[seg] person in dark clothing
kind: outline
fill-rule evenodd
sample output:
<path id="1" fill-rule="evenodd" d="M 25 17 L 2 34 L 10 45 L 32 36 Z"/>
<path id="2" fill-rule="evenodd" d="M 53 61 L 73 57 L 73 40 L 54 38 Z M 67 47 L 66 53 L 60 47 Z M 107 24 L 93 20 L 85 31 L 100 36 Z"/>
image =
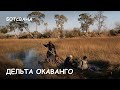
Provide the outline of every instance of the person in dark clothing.
<path id="1" fill-rule="evenodd" d="M 48 44 L 43 44 L 44 46 L 48 48 L 47 55 L 46 53 L 47 58 L 52 57 L 50 56 L 56 57 L 57 53 L 56 55 L 56 51 L 55 46 L 50 40 Z"/>
<path id="2" fill-rule="evenodd" d="M 73 61 L 73 64 L 72 64 L 74 68 L 77 68 L 79 64 L 79 58 L 75 58 Z"/>
<path id="3" fill-rule="evenodd" d="M 65 59 L 64 63 L 64 67 L 71 67 L 72 65 L 73 59 L 72 61 L 73 57 L 74 56 L 70 55 Z"/>

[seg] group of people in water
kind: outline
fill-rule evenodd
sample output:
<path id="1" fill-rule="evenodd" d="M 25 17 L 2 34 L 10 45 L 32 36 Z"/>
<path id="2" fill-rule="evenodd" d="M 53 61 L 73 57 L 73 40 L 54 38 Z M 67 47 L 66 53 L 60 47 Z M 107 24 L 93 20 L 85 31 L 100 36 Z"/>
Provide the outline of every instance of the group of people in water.
<path id="1" fill-rule="evenodd" d="M 84 70 L 88 69 L 89 65 L 88 67 L 88 63 L 87 56 L 83 56 L 81 60 L 75 59 L 74 60 L 73 55 L 68 55 L 64 61 L 64 67 L 66 68 L 70 67 L 74 67 L 78 68 L 82 70 Z M 55 46 L 50 40 L 48 44 L 43 44 L 44 46 L 48 48 L 47 55 L 46 53 L 47 61 L 52 61 L 57 59 L 58 57 L 58 55 L 57 55 Z M 55 58 L 52 58 L 53 57 Z"/>

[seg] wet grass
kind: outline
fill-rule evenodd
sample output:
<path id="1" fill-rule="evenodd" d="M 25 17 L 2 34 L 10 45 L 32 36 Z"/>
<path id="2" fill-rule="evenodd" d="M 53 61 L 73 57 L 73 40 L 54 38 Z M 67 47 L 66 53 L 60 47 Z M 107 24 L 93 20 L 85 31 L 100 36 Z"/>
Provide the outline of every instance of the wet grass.
<path id="1" fill-rule="evenodd" d="M 71 54 L 75 57 L 73 58 L 81 58 L 85 55 L 87 56 L 90 64 L 95 65 L 103 69 L 104 70 L 108 70 L 111 68 L 113 76 L 119 78 L 120 75 L 117 73 L 119 73 L 119 69 L 118 69 L 120 62 L 120 37 L 102 37 L 100 38 L 97 37 L 93 38 L 81 38 L 55 39 L 1 39 L 0 42 L 0 68 L 1 72 L 0 74 L 1 78 L 3 77 L 6 69 L 12 67 L 17 67 L 22 68 L 22 65 L 20 60 L 16 61 L 12 61 L 8 58 L 5 56 L 9 53 L 17 53 L 21 52 L 25 50 L 30 50 L 28 49 L 34 48 L 41 54 L 44 56 L 46 55 L 47 49 L 42 45 L 48 43 L 48 41 L 52 41 L 55 44 L 57 53 L 62 59 L 63 63 L 67 55 Z M 87 78 L 85 77 L 92 78 L 99 78 L 104 76 L 107 77 L 110 75 L 107 75 L 109 72 L 107 74 L 103 73 L 101 74 L 95 73 L 92 75 L 93 73 L 88 71 L 83 72 L 79 72 L 81 71 L 75 69 L 76 72 L 72 75 L 53 75 L 49 75 L 41 77 L 39 78 L 75 78 L 73 79 L 80 78 Z M 45 63 L 42 65 L 46 68 L 59 68 L 59 64 L 57 63 Z M 90 74 L 88 74 L 86 76 L 86 72 Z M 99 76 L 100 75 L 102 76 Z"/>
<path id="2" fill-rule="evenodd" d="M 21 75 L 6 75 L 6 73 L 7 69 L 12 68 L 21 68 L 22 69 L 23 68 L 23 64 L 20 60 L 16 60 L 14 61 L 8 60 L 8 58 L 1 56 L 0 57 L 0 79 L 21 79 L 24 77 Z"/>

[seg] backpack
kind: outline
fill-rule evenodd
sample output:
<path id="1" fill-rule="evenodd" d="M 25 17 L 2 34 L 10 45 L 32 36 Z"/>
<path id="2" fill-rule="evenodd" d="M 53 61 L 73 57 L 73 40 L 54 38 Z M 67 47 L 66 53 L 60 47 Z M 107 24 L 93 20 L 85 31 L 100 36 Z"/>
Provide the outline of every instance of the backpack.
<path id="1" fill-rule="evenodd" d="M 88 69 L 88 65 L 87 61 L 83 60 L 81 60 L 78 66 L 78 68 L 83 69 L 81 70 L 85 69 Z"/>

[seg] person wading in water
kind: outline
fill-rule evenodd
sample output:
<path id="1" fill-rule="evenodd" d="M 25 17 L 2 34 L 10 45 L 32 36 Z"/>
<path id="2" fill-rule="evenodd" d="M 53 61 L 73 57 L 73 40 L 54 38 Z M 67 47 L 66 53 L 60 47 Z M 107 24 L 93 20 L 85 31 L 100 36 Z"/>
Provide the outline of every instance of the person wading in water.
<path id="1" fill-rule="evenodd" d="M 47 59 L 47 61 L 55 60 L 57 55 L 56 52 L 55 46 L 50 40 L 48 44 L 43 44 L 44 46 L 48 48 L 47 55 L 46 53 Z"/>

